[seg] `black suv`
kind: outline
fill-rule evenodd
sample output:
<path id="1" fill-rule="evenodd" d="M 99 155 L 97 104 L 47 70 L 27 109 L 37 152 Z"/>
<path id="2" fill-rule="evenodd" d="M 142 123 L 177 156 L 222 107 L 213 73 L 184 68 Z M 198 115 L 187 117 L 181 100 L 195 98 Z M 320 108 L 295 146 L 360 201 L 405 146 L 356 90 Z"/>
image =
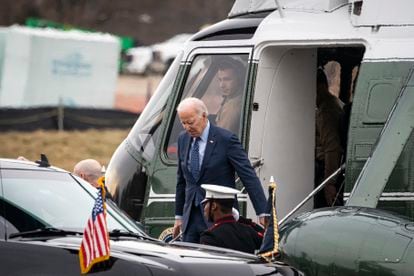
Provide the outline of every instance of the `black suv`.
<path id="1" fill-rule="evenodd" d="M 90 215 L 98 191 L 88 183 L 66 171 L 53 167 L 46 167 L 42 164 L 0 158 L 0 275 L 80 275 L 78 252 L 82 238 L 83 230 Z M 257 256 L 220 248 L 184 243 L 168 244 L 150 237 L 141 230 L 139 226 L 122 212 L 114 203 L 109 201 L 107 205 L 107 221 L 110 238 L 111 254 L 110 260 L 94 266 L 91 272 L 102 274 L 125 275 L 281 275 L 301 275 L 294 269 L 283 264 L 267 262 Z"/>

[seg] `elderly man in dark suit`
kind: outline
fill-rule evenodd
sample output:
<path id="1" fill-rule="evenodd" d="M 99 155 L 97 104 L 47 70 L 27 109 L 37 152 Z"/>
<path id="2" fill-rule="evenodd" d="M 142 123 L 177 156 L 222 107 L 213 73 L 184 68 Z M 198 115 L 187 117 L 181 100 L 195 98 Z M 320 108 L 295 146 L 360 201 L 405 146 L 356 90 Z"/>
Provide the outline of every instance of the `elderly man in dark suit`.
<path id="1" fill-rule="evenodd" d="M 199 243 L 201 233 L 206 230 L 208 225 L 203 215 L 203 210 L 201 203 L 205 196 L 205 192 L 200 185 L 204 183 L 212 183 L 233 188 L 235 184 L 235 173 L 237 172 L 247 191 L 252 202 L 260 223 L 265 225 L 267 220 L 265 212 L 266 200 L 260 181 L 250 163 L 248 157 L 236 135 L 224 129 L 211 125 L 207 118 L 208 111 L 204 103 L 196 98 L 185 98 L 177 108 L 178 116 L 185 130 L 178 138 L 178 159 L 177 182 L 175 204 L 176 208 L 175 212 L 174 237 L 178 235 L 181 229 L 183 235 L 182 241 Z"/>

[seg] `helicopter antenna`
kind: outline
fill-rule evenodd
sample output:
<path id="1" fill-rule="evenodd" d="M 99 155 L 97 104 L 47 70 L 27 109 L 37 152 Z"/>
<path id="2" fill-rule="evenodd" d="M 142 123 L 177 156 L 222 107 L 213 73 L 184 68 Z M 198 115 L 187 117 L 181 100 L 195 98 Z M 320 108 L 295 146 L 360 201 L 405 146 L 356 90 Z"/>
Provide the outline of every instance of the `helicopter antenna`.
<path id="1" fill-rule="evenodd" d="M 281 18 L 284 18 L 284 13 L 280 4 L 279 5 L 279 0 L 275 0 L 275 3 L 277 7 L 277 9 L 279 12 Z"/>

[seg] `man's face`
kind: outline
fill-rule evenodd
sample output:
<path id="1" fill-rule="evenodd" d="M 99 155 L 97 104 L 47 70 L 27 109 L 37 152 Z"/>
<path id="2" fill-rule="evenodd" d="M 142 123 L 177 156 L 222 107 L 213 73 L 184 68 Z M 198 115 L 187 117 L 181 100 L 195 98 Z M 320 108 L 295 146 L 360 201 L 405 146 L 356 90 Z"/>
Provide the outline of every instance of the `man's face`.
<path id="1" fill-rule="evenodd" d="M 190 136 L 195 137 L 200 137 L 203 131 L 207 124 L 207 117 L 205 113 L 201 115 L 199 115 L 195 109 L 195 108 L 188 107 L 178 112 L 178 115 L 183 127 Z"/>
<path id="2" fill-rule="evenodd" d="M 238 91 L 239 87 L 238 77 L 233 69 L 220 69 L 217 74 L 219 82 L 219 86 L 222 92 L 223 96 L 227 97 L 232 95 Z"/>

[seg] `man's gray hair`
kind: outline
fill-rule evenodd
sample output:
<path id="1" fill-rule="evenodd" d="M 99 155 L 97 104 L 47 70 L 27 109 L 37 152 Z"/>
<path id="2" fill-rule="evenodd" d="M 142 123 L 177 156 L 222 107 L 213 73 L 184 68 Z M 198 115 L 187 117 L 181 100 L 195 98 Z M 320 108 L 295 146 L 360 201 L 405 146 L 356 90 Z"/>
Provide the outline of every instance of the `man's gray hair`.
<path id="1" fill-rule="evenodd" d="M 191 108 L 195 109 L 195 110 L 199 116 L 202 116 L 203 113 L 205 113 L 207 117 L 208 115 L 208 110 L 204 102 L 197 98 L 193 97 L 188 97 L 190 98 L 186 98 L 180 102 L 177 108 L 177 112 L 180 112 L 184 110 L 185 109 Z"/>

